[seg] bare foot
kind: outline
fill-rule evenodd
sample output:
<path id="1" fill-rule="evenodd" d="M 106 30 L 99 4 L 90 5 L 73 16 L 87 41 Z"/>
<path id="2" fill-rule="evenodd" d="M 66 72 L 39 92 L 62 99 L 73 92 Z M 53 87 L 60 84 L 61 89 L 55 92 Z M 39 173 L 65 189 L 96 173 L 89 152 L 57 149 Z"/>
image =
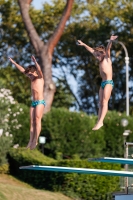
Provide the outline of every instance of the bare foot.
<path id="1" fill-rule="evenodd" d="M 29 149 L 32 143 L 32 141 L 29 141 L 29 142 L 26 148 L 28 149 L 28 147 Z"/>
<path id="2" fill-rule="evenodd" d="M 31 150 L 35 149 L 38 143 L 36 143 L 38 142 L 34 140 L 30 146 L 30 150 Z"/>
<path id="3" fill-rule="evenodd" d="M 103 123 L 97 123 L 92 130 L 96 130 L 100 129 L 103 125 Z"/>
<path id="4" fill-rule="evenodd" d="M 98 120 L 95 125 L 92 130 L 97 126 L 98 122 Z"/>

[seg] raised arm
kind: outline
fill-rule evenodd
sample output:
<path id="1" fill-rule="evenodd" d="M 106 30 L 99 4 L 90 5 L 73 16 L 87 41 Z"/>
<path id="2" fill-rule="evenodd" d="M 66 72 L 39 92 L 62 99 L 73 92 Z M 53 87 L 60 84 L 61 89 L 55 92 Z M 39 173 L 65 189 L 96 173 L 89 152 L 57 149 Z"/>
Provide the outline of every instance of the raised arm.
<path id="1" fill-rule="evenodd" d="M 112 35 L 110 38 L 110 39 L 106 48 L 106 56 L 109 57 L 110 57 L 110 50 L 112 45 L 112 41 L 116 39 L 118 36 L 116 36 Z"/>
<path id="2" fill-rule="evenodd" d="M 36 66 L 37 72 L 39 77 L 42 78 L 43 78 L 43 74 L 41 70 L 40 66 L 37 62 L 34 56 L 31 57 Z"/>
<path id="3" fill-rule="evenodd" d="M 84 43 L 80 40 L 77 40 L 79 46 L 84 46 L 89 52 L 93 54 L 94 53 L 94 49 Z"/>
<path id="4" fill-rule="evenodd" d="M 20 72 L 24 73 L 25 71 L 25 69 L 14 61 L 13 59 L 9 57 L 9 59 L 16 67 Z"/>

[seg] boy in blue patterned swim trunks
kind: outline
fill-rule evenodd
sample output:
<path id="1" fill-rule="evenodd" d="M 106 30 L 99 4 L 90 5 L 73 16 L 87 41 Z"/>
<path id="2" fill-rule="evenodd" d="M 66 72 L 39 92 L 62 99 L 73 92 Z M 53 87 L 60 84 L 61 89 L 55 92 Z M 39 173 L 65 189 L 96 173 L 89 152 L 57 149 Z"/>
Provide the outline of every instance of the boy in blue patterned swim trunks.
<path id="1" fill-rule="evenodd" d="M 31 106 L 32 107 L 34 107 L 34 109 L 37 105 L 42 104 L 45 106 L 46 104 L 44 100 L 38 100 L 36 101 L 32 101 Z"/>
<path id="2" fill-rule="evenodd" d="M 25 69 L 14 61 L 13 59 L 9 58 L 10 61 L 17 67 L 19 71 L 26 75 L 31 81 L 31 88 L 32 96 L 33 100 L 30 109 L 30 138 L 27 148 L 30 148 L 31 150 L 35 148 L 38 142 L 38 138 L 40 134 L 41 130 L 41 120 L 44 112 L 45 102 L 43 98 L 44 79 L 43 76 L 41 69 L 33 55 L 32 57 L 32 61 L 33 61 L 35 65 L 31 65 L 29 66 Z"/>
<path id="3" fill-rule="evenodd" d="M 96 59 L 98 59 L 99 63 L 99 69 L 102 80 L 99 92 L 99 100 L 100 98 L 99 107 L 98 116 L 98 120 L 96 124 L 92 130 L 97 130 L 103 126 L 103 121 L 105 117 L 108 110 L 108 102 L 110 98 L 111 94 L 114 84 L 112 78 L 112 64 L 110 56 L 110 49 L 112 45 L 112 41 L 116 39 L 118 37 L 112 35 L 110 38 L 109 42 L 106 48 L 102 46 L 96 47 L 97 48 L 92 48 L 84 43 L 80 40 L 78 40 L 78 44 L 81 46 L 84 46 L 89 52 L 93 54 Z"/>
<path id="4" fill-rule="evenodd" d="M 103 90 L 106 85 L 107 84 L 111 84 L 112 86 L 113 87 L 114 87 L 114 83 L 113 80 L 105 80 L 107 81 L 102 81 L 101 83 L 101 87 Z"/>

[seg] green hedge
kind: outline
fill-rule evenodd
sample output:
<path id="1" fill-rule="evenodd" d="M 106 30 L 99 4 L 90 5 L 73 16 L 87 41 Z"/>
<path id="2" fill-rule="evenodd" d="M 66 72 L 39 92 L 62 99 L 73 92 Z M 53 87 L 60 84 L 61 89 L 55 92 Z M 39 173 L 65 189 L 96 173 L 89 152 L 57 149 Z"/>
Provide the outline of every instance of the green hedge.
<path id="1" fill-rule="evenodd" d="M 9 165 L 8 164 L 4 164 L 0 166 L 0 174 L 8 174 L 9 172 Z"/>
<path id="2" fill-rule="evenodd" d="M 26 182 L 39 189 L 45 189 L 53 191 L 60 191 L 69 196 L 77 198 L 77 197 L 83 200 L 105 200 L 108 193 L 114 192 L 119 189 L 119 177 L 105 176 L 95 175 L 91 175 L 72 173 L 47 172 L 47 171 L 19 170 L 19 166 L 32 165 L 32 164 L 41 165 L 61 166 L 74 167 L 84 168 L 109 169 L 120 170 L 120 165 L 103 163 L 97 162 L 89 162 L 86 160 L 68 160 L 56 161 L 52 159 L 42 155 L 41 153 L 36 150 L 31 151 L 27 151 L 23 149 L 12 149 L 9 154 L 10 172 L 11 174 L 16 176 L 22 180 Z"/>
<path id="3" fill-rule="evenodd" d="M 96 124 L 97 116 L 92 115 L 88 115 L 82 112 L 71 112 L 66 109 L 60 108 L 56 109 L 54 108 L 43 117 L 42 124 L 42 131 L 41 135 L 43 135 L 46 137 L 45 152 L 48 156 L 55 158 L 58 152 L 62 152 L 63 158 L 72 158 L 74 154 L 78 154 L 80 158 L 85 159 L 89 157 L 101 157 L 105 156 L 112 157 L 123 157 L 124 153 L 123 139 L 123 135 L 124 129 L 131 130 L 131 134 L 127 137 L 127 141 L 132 142 L 133 140 L 133 129 L 132 116 L 127 117 L 125 113 L 123 113 L 112 111 L 108 111 L 104 121 L 104 126 L 97 131 L 92 131 L 92 127 Z M 121 127 L 121 119 L 124 118 L 128 119 L 129 123 L 127 127 Z"/>
<path id="4" fill-rule="evenodd" d="M 106 176 L 96 175 L 78 174 L 74 173 L 70 174 L 69 173 L 63 174 L 65 173 L 62 174 L 63 178 L 63 184 L 59 186 L 61 191 L 68 195 L 75 194 L 80 198 L 86 200 L 102 200 L 106 199 L 107 194 L 109 194 L 120 189 L 119 186 L 119 177 Z M 58 162 L 58 165 L 61 166 L 73 167 L 82 168 L 103 169 L 112 170 L 120 170 L 120 165 L 96 162 L 89 162 L 86 160 L 81 160 L 77 161 L 73 160 L 72 161 L 64 160 L 66 161 L 62 161 Z"/>
<path id="5" fill-rule="evenodd" d="M 87 115 L 86 113 L 80 112 L 70 112 L 69 110 L 61 108 L 55 109 L 57 108 L 52 108 L 52 110 L 43 117 L 42 124 L 42 131 L 41 135 L 43 135 L 46 137 L 45 152 L 48 156 L 55 158 L 58 153 L 58 152 L 62 152 L 63 158 L 72 158 L 75 154 L 79 155 L 80 158 L 84 159 L 88 157 L 88 155 L 91 157 L 99 157 L 103 156 L 102 151 L 104 147 L 105 149 L 105 144 L 104 135 L 101 128 L 99 131 L 92 131 L 92 127 L 95 125 L 96 117 Z"/>
<path id="6" fill-rule="evenodd" d="M 19 167 L 23 165 L 25 166 L 30 165 L 35 165 L 33 164 L 40 165 L 48 165 L 52 163 L 53 162 L 55 162 L 55 160 L 44 155 L 36 149 L 32 150 L 32 151 L 28 149 L 24 148 L 18 148 L 16 149 L 12 148 L 8 154 L 8 159 L 10 167 L 10 173 L 14 175 L 19 175 L 20 173 Z"/>
<path id="7" fill-rule="evenodd" d="M 41 135 L 46 137 L 46 143 L 44 146 L 44 150 L 46 155 L 53 158 L 73 158 L 75 154 L 79 157 L 83 159 L 90 157 L 100 157 L 104 156 L 113 157 L 123 157 L 124 153 L 123 141 L 123 137 L 124 127 L 121 126 L 120 122 L 122 118 L 127 118 L 129 122 L 128 126 L 124 128 L 132 131 L 128 138 L 127 136 L 127 141 L 132 142 L 133 140 L 133 129 L 132 116 L 128 116 L 128 117 L 124 114 L 118 112 L 112 111 L 108 111 L 104 121 L 104 126 L 97 131 L 92 131 L 92 127 L 96 124 L 97 116 L 92 115 L 88 115 L 82 112 L 70 112 L 69 110 L 61 108 L 55 109 L 57 108 L 53 108 L 50 112 L 43 116 L 42 123 L 42 128 Z M 19 105 L 23 110 L 20 115 L 17 116 L 18 123 L 23 126 L 19 129 L 14 129 L 9 123 L 9 127 L 11 127 L 11 132 L 13 135 L 13 140 L 14 144 L 19 144 L 19 146 L 27 146 L 29 138 L 29 118 L 28 111 L 29 113 L 29 108 L 23 105 Z M 10 123 L 13 120 L 9 119 Z"/>

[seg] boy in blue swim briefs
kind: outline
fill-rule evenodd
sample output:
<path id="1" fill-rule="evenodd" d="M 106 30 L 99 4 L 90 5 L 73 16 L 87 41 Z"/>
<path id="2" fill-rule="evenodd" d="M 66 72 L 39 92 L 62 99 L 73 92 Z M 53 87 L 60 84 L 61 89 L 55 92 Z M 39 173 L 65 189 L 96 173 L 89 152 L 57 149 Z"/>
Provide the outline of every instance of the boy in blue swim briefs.
<path id="1" fill-rule="evenodd" d="M 102 46 L 96 47 L 97 48 L 92 48 L 87 45 L 80 40 L 78 40 L 78 45 L 83 46 L 91 53 L 93 54 L 96 59 L 98 59 L 99 63 L 99 69 L 102 80 L 99 91 L 99 107 L 98 116 L 98 120 L 96 124 L 92 130 L 97 130 L 103 126 L 103 121 L 105 117 L 108 110 L 108 102 L 110 98 L 111 94 L 114 84 L 112 78 L 112 73 L 113 75 L 112 68 L 112 64 L 110 56 L 110 50 L 112 45 L 112 41 L 116 39 L 119 36 L 115 36 L 113 34 L 110 38 L 109 42 L 106 48 Z"/>
<path id="2" fill-rule="evenodd" d="M 32 59 L 35 65 L 30 65 L 26 68 L 25 69 L 14 61 L 13 59 L 9 58 L 10 61 L 15 65 L 17 69 L 28 77 L 31 81 L 31 91 L 33 100 L 31 104 L 30 111 L 30 138 L 27 148 L 30 148 L 31 150 L 35 148 L 38 142 L 37 143 L 41 130 L 41 121 L 44 111 L 45 104 L 44 97 L 43 89 L 44 87 L 44 80 L 43 75 L 41 69 L 34 56 L 32 56 Z"/>

